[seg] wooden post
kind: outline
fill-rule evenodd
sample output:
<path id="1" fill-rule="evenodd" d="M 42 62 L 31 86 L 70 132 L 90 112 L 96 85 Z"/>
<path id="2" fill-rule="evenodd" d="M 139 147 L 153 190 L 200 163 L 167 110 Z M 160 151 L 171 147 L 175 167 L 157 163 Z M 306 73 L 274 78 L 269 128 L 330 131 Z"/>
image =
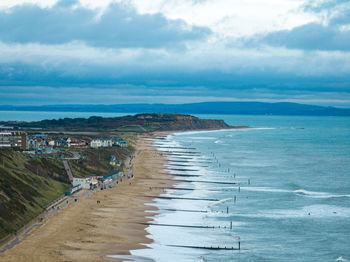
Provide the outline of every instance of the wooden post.
<path id="1" fill-rule="evenodd" d="M 238 184 L 238 192 L 240 192 L 240 184 Z"/>
<path id="2" fill-rule="evenodd" d="M 236 194 L 234 197 L 234 203 L 236 203 Z"/>
<path id="3" fill-rule="evenodd" d="M 228 211 L 229 209 L 227 205 L 227 207 L 227 213 L 228 215 Z"/>
<path id="4" fill-rule="evenodd" d="M 232 231 L 232 220 L 230 223 L 230 228 Z"/>
<path id="5" fill-rule="evenodd" d="M 250 179 L 248 179 L 248 185 L 250 185 Z"/>
<path id="6" fill-rule="evenodd" d="M 240 237 L 238 235 L 238 250 L 240 250 L 240 243 L 241 245 L 240 241 Z"/>

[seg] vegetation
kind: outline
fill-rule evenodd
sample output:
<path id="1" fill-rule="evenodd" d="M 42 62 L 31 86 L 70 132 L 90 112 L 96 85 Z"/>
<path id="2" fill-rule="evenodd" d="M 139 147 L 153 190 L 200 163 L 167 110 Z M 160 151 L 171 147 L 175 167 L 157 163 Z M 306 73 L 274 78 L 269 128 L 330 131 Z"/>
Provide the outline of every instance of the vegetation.
<path id="1" fill-rule="evenodd" d="M 104 176 L 115 173 L 117 170 L 121 171 L 122 167 L 112 166 L 109 161 L 113 154 L 117 160 L 124 160 L 131 155 L 134 150 L 135 149 L 131 146 L 124 148 L 117 147 L 94 149 L 85 149 L 80 152 L 84 157 L 83 159 L 75 160 L 71 160 L 70 163 L 74 177 L 87 177 L 95 175 L 100 176 Z"/>
<path id="2" fill-rule="evenodd" d="M 16 231 L 26 224 L 45 210 L 48 205 L 65 193 L 70 186 L 68 178 L 59 154 L 28 156 L 10 149 L 0 149 L 0 239 Z M 73 160 L 69 160 L 75 177 L 88 177 L 94 175 L 99 175 L 104 176 L 116 172 L 115 168 L 111 166 L 109 162 L 112 154 L 119 160 L 125 160 L 134 150 L 132 139 L 128 138 L 129 147 L 123 148 L 117 147 L 94 149 L 86 149 L 74 150 L 79 152 L 83 159 Z"/>
<path id="3" fill-rule="evenodd" d="M 0 152 L 0 239 L 8 234 L 16 231 L 43 211 L 48 204 L 56 199 L 68 189 L 68 180 L 62 164 L 56 160 L 44 159 L 33 159 L 18 152 L 4 148 Z"/>
<path id="4" fill-rule="evenodd" d="M 136 132 L 140 133 L 145 132 L 175 130 L 188 130 L 211 129 L 227 128 L 231 127 L 221 120 L 207 120 L 188 115 L 156 113 L 158 114 L 141 114 L 130 116 L 108 118 L 93 116 L 87 119 L 83 118 L 67 118 L 55 120 L 45 120 L 34 122 L 0 122 L 1 124 L 14 126 L 20 128 L 40 128 L 44 130 L 69 131 L 93 131 L 102 132 L 109 131 L 132 132 Z"/>

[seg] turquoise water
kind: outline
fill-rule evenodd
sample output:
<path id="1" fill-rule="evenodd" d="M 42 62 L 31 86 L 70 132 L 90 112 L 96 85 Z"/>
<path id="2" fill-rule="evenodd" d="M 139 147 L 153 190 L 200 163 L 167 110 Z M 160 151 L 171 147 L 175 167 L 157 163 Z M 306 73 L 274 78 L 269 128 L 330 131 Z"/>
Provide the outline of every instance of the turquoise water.
<path id="1" fill-rule="evenodd" d="M 199 182 L 180 182 L 176 187 L 194 190 L 168 190 L 164 196 L 174 196 L 184 198 L 211 198 L 225 201 L 218 202 L 199 200 L 177 200 L 158 199 L 156 205 L 161 209 L 155 220 L 155 224 L 210 226 L 221 227 L 212 229 L 153 225 L 147 229 L 155 243 L 148 246 L 152 249 L 132 251 L 134 255 L 150 258 L 157 261 L 350 261 L 350 119 L 331 117 L 288 117 L 266 116 L 209 116 L 202 117 L 225 119 L 230 124 L 255 126 L 259 128 L 242 130 L 182 133 L 168 136 L 167 140 L 160 142 L 165 146 L 193 147 L 201 156 L 186 156 L 190 162 L 180 162 L 195 171 L 180 171 L 169 170 L 170 173 L 192 174 L 200 177 L 174 177 L 194 181 L 220 181 L 241 183 L 238 190 L 238 185 L 214 184 Z M 177 247 L 171 245 L 207 247 L 216 246 L 237 248 L 239 236 L 241 241 L 241 250 L 212 250 Z M 171 156 L 169 168 L 179 168 L 179 158 Z M 206 211 L 207 213 L 172 211 L 168 209 Z M 182 149 L 172 149 L 179 151 L 189 151 Z M 230 230 L 231 221 L 233 226 Z"/>

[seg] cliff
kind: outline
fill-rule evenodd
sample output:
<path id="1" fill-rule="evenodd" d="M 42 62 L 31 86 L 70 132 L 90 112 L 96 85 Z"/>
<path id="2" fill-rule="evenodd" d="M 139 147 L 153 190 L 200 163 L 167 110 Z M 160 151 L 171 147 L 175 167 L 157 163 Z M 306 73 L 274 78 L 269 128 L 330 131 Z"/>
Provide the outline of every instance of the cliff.
<path id="1" fill-rule="evenodd" d="M 146 114 L 139 114 L 131 116 L 116 117 L 109 118 L 93 116 L 89 118 L 67 118 L 55 120 L 45 120 L 34 122 L 0 122 L 3 125 L 9 125 L 24 129 L 31 128 L 39 128 L 45 130 L 68 131 L 132 131 L 137 132 L 160 131 L 191 130 L 218 129 L 233 128 L 227 124 L 222 120 L 213 120 L 201 119 L 197 117 L 188 115 L 155 113 L 150 113 Z"/>
<path id="2" fill-rule="evenodd" d="M 64 194 L 71 186 L 59 154 L 53 155 L 36 155 L 34 158 L 11 149 L 2 149 L 0 151 L 0 240 L 4 237 L 15 232 L 34 218 L 43 212 L 49 204 Z M 116 172 L 109 163 L 110 156 L 114 155 L 119 159 L 126 159 L 133 152 L 134 148 L 131 146 L 124 148 L 116 147 L 108 148 L 94 149 L 74 150 L 85 156 L 81 159 L 69 160 L 75 177 L 88 177 L 93 174 L 103 176 Z"/>

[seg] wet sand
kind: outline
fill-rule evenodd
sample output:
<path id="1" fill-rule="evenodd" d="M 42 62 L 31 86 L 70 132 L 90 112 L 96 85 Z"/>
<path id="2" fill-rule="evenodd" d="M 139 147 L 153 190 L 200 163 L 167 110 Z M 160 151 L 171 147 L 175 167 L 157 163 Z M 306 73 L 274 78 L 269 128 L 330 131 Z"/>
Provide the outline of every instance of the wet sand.
<path id="1" fill-rule="evenodd" d="M 149 195 L 158 195 L 163 192 L 163 188 L 170 188 L 174 182 L 164 172 L 165 157 L 151 146 L 149 141 L 139 138 L 136 147 L 136 157 L 133 161 L 134 178 L 130 180 L 124 178 L 122 183 L 113 188 L 97 192 L 90 197 L 84 194 L 68 206 L 32 232 L 30 236 L 14 247 L 0 254 L 0 261 L 24 262 L 53 261 L 118 261 L 118 259 L 107 258 L 106 255 L 130 255 L 129 250 L 144 248 L 144 244 L 153 242 L 146 236 L 145 223 L 152 221 L 153 214 L 145 211 L 157 208 L 144 204 L 153 202 Z M 101 204 L 96 204 L 98 199 Z"/>

